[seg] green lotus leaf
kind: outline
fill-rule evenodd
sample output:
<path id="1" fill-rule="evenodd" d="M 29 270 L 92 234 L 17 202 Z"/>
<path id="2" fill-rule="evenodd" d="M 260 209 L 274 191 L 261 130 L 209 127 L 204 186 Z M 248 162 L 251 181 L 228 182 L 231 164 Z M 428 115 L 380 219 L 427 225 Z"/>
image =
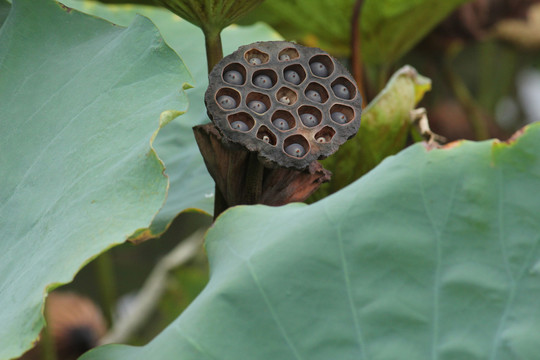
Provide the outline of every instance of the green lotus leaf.
<path id="1" fill-rule="evenodd" d="M 467 0 L 449 0 L 445 1 L 433 0 L 364 0 L 360 17 L 360 25 L 362 49 L 362 55 L 367 63 L 392 63 L 409 50 L 454 9 Z M 265 21 L 281 33 L 286 39 L 295 40 L 307 46 L 319 47 L 339 57 L 350 55 L 350 44 L 352 17 L 355 0 L 267 0 L 263 3 L 241 22 Z"/>
<path id="2" fill-rule="evenodd" d="M 211 214 L 213 210 L 214 182 L 207 171 L 193 136 L 192 127 L 196 125 L 210 122 L 207 116 L 204 101 L 204 94 L 208 85 L 208 77 L 203 32 L 195 26 L 164 9 L 146 6 L 104 5 L 93 1 L 63 0 L 66 5 L 121 25 L 128 25 L 138 13 L 150 18 L 159 29 L 166 42 L 181 56 L 194 78 L 194 88 L 188 90 L 189 108 L 185 114 L 174 120 L 158 134 L 155 143 L 156 150 L 166 167 L 165 173 L 169 176 L 170 186 L 166 203 L 152 223 L 150 236 L 157 236 L 165 230 L 178 213 L 189 209 Z M 225 29 L 222 34 L 223 45 L 225 54 L 235 51 L 239 46 L 257 41 L 276 40 L 282 39 L 275 31 L 262 23 L 251 26 L 241 27 L 233 25 Z"/>
<path id="3" fill-rule="evenodd" d="M 14 0 L 10 13 L 0 30 L 0 167 L 0 228 L 2 232 L 0 270 L 0 359 L 9 359 L 19 355 L 31 346 L 43 325 L 42 308 L 47 291 L 70 280 L 81 266 L 106 249 L 123 242 L 131 235 L 144 233 L 165 200 L 167 184 L 162 165 L 151 145 L 158 128 L 187 109 L 187 99 L 182 90 L 191 78 L 184 65 L 165 43 L 152 23 L 147 18 L 139 17 L 127 28 L 115 26 L 108 22 L 67 9 L 52 1 Z"/>
<path id="4" fill-rule="evenodd" d="M 235 22 L 240 18 L 258 6 L 263 0 L 167 0 L 155 0 L 159 3 L 181 17 L 201 28 L 207 34 L 219 34 L 223 28 Z"/>
<path id="5" fill-rule="evenodd" d="M 362 57 L 369 63 L 381 64 L 394 62 L 407 52 L 441 21 L 460 5 L 470 0 L 409 0 L 405 1 L 399 0 L 365 0 L 362 10 L 361 21 Z"/>
<path id="6" fill-rule="evenodd" d="M 139 348 L 120 345 L 109 345 L 90 351 L 81 360 L 116 359 L 367 359 L 535 359 L 540 351 L 540 245 L 540 124 L 534 124 L 510 144 L 493 141 L 456 143 L 451 148 L 428 151 L 422 144 L 416 144 L 382 162 L 379 166 L 346 188 L 312 205 L 292 204 L 283 207 L 243 206 L 232 208 L 221 215 L 207 234 L 206 245 L 210 263 L 210 283 L 178 319 L 147 345 Z"/>

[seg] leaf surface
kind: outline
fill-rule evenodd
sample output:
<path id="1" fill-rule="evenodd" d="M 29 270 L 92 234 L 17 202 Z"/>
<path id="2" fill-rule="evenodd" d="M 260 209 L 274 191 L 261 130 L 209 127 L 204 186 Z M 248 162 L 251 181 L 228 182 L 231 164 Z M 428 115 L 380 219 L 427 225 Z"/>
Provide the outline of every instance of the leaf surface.
<path id="1" fill-rule="evenodd" d="M 158 129 L 187 108 L 187 100 L 181 89 L 191 78 L 184 65 L 165 43 L 149 20 L 139 16 L 127 29 L 115 26 L 105 21 L 64 8 L 52 1 L 15 0 L 8 17 L 0 30 L 0 201 L 0 227 L 2 234 L 0 245 L 0 360 L 17 356 L 30 347 L 43 325 L 41 311 L 46 292 L 60 284 L 69 282 L 80 267 L 105 249 L 122 242 L 134 233 L 143 233 L 163 204 L 167 189 L 167 180 L 163 173 L 163 166 L 151 146 Z"/>
<path id="2" fill-rule="evenodd" d="M 493 360 L 534 359 L 540 351 L 540 306 L 540 202 L 537 197 L 540 186 L 540 124 L 530 126 L 519 138 L 507 144 L 494 141 L 456 143 L 452 148 L 428 151 L 422 144 L 417 144 L 385 160 L 376 168 L 346 188 L 312 205 L 292 204 L 283 207 L 243 206 L 232 208 L 221 215 L 207 234 L 206 243 L 210 264 L 210 282 L 200 295 L 177 320 L 146 346 L 138 348 L 119 345 L 106 346 L 90 351 L 82 359 L 299 359 L 489 359 Z"/>
<path id="3" fill-rule="evenodd" d="M 449 0 L 445 1 L 435 0 L 365 0 L 362 8 L 360 26 L 363 59 L 368 63 L 393 63 L 409 50 L 446 16 L 459 5 L 468 0 Z M 242 22 L 264 21 L 276 29 L 288 40 L 294 40 L 309 46 L 319 47 L 340 57 L 349 56 L 352 17 L 355 0 L 267 0 L 247 16 Z"/>

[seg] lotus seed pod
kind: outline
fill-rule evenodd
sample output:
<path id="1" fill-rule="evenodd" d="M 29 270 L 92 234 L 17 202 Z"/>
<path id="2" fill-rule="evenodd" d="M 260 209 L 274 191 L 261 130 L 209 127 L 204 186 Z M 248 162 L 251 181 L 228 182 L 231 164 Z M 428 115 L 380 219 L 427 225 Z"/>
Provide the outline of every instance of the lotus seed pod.
<path id="1" fill-rule="evenodd" d="M 289 125 L 287 121 L 281 118 L 278 118 L 273 121 L 273 125 L 280 130 L 285 131 L 285 130 L 289 130 Z"/>
<path id="2" fill-rule="evenodd" d="M 286 54 L 282 54 L 279 58 L 280 61 L 288 61 L 290 60 L 290 56 Z"/>
<path id="3" fill-rule="evenodd" d="M 301 79 L 297 72 L 293 70 L 289 70 L 285 72 L 284 76 L 285 80 L 292 83 L 296 85 L 300 84 L 301 80 Z"/>
<path id="4" fill-rule="evenodd" d="M 223 138 L 223 143 L 233 143 L 241 145 L 251 152 L 256 152 L 261 160 L 288 168 L 305 170 L 316 160 L 330 156 L 348 139 L 359 130 L 362 100 L 354 80 L 346 68 L 330 55 L 319 49 L 306 47 L 293 43 L 281 41 L 269 41 L 241 46 L 237 51 L 223 58 L 209 75 L 209 87 L 205 95 L 205 101 L 210 117 Z M 231 100 L 220 95 L 230 96 L 236 103 L 236 107 L 232 107 Z"/>
<path id="5" fill-rule="evenodd" d="M 290 98 L 286 96 L 284 96 L 279 99 L 280 102 L 286 105 L 289 105 L 291 102 Z"/>
<path id="6" fill-rule="evenodd" d="M 252 110 L 256 112 L 261 114 L 265 112 L 267 109 L 266 105 L 262 102 L 260 101 L 254 100 L 250 102 L 249 101 L 248 107 Z"/>
<path id="7" fill-rule="evenodd" d="M 316 102 L 322 103 L 322 99 L 320 93 L 314 90 L 309 90 L 306 92 L 306 96 L 307 98 Z"/>
<path id="8" fill-rule="evenodd" d="M 289 155 L 297 157 L 301 157 L 304 156 L 305 152 L 305 150 L 303 146 L 299 144 L 295 143 L 288 145 L 285 149 L 285 150 Z"/>
<path id="9" fill-rule="evenodd" d="M 306 114 L 302 114 L 300 117 L 303 124 L 308 127 L 313 127 L 317 125 L 318 123 L 317 117 L 311 114 L 307 113 Z"/>
<path id="10" fill-rule="evenodd" d="M 224 79 L 227 83 L 235 85 L 239 85 L 243 84 L 243 77 L 241 73 L 235 70 L 229 70 L 231 71 L 227 71 L 224 75 Z"/>
<path id="11" fill-rule="evenodd" d="M 249 60 L 249 63 L 256 66 L 257 65 L 263 64 L 262 63 L 261 59 L 257 58 L 258 57 L 254 57 Z"/>
<path id="12" fill-rule="evenodd" d="M 236 130 L 243 131 L 248 131 L 249 129 L 248 125 L 242 121 L 238 120 L 233 122 L 232 121 L 231 127 Z"/>
<path id="13" fill-rule="evenodd" d="M 260 75 L 258 75 L 254 80 L 254 85 L 258 86 L 262 88 L 268 89 L 272 87 L 273 85 L 272 81 L 269 76 L 262 74 Z"/>
<path id="14" fill-rule="evenodd" d="M 225 109 L 233 109 L 237 107 L 236 101 L 231 96 L 225 95 L 223 95 L 218 98 L 218 103 Z"/>
<path id="15" fill-rule="evenodd" d="M 348 100 L 349 98 L 350 100 L 350 95 L 349 91 L 346 86 L 345 86 L 341 84 L 337 84 L 332 87 L 332 88 L 336 96 L 340 98 Z"/>
<path id="16" fill-rule="evenodd" d="M 331 114 L 331 117 L 336 123 L 343 124 L 347 123 L 347 119 L 346 115 L 341 112 L 337 111 Z"/>
<path id="17" fill-rule="evenodd" d="M 330 74 L 328 74 L 328 70 L 325 65 L 320 62 L 314 62 L 310 64 L 310 67 L 314 75 L 321 77 L 326 77 Z"/>

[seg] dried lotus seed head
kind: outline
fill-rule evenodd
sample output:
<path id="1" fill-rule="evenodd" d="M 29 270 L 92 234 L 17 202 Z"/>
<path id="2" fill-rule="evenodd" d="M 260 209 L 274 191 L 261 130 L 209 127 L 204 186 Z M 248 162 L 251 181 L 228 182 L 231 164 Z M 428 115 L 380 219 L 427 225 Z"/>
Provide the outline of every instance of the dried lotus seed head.
<path id="1" fill-rule="evenodd" d="M 218 103 L 225 109 L 232 109 L 236 108 L 236 101 L 230 96 L 227 95 L 223 95 L 218 98 Z"/>
<path id="2" fill-rule="evenodd" d="M 225 82 L 235 85 L 239 85 L 243 84 L 243 77 L 241 73 L 235 70 L 229 70 L 231 71 L 227 71 L 224 75 L 224 78 Z"/>
<path id="3" fill-rule="evenodd" d="M 305 152 L 305 150 L 303 146 L 297 143 L 292 143 L 285 148 L 285 150 L 289 155 L 297 157 L 300 157 L 304 156 Z"/>
<path id="4" fill-rule="evenodd" d="M 249 60 L 250 65 L 251 64 L 254 65 L 258 65 L 262 64 L 262 63 L 261 59 L 257 58 L 258 57 L 254 57 Z"/>
<path id="5" fill-rule="evenodd" d="M 219 62 L 209 76 L 209 89 L 205 98 L 209 115 L 223 137 L 223 143 L 231 142 L 244 146 L 248 151 L 258 153 L 258 158 L 284 167 L 305 170 L 316 160 L 328 157 L 357 132 L 360 123 L 361 107 L 361 97 L 353 78 L 344 66 L 331 56 L 320 49 L 306 47 L 293 43 L 281 41 L 270 41 L 245 45 Z"/>

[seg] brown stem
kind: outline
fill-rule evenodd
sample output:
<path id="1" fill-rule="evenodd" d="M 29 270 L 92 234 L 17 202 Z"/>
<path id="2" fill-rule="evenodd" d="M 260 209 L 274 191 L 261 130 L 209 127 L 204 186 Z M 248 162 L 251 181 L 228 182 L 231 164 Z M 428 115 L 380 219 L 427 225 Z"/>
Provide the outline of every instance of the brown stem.
<path id="1" fill-rule="evenodd" d="M 360 16 L 363 3 L 363 0 L 356 0 L 354 5 L 351 26 L 351 59 L 353 76 L 358 86 L 361 95 L 364 100 L 362 104 L 362 109 L 366 106 L 368 101 L 365 90 L 363 68 L 363 62 L 361 52 L 361 40 L 359 23 L 360 25 Z"/>
<path id="2" fill-rule="evenodd" d="M 245 200 L 246 204 L 255 204 L 259 203 L 261 198 L 262 190 L 264 167 L 259 161 L 256 153 L 250 152 L 247 162 L 246 176 L 245 180 L 246 184 L 246 195 Z"/>
<path id="3" fill-rule="evenodd" d="M 223 212 L 229 207 L 226 200 L 225 199 L 217 184 L 215 186 L 214 211 L 214 216 L 213 218 L 214 220 Z"/>

